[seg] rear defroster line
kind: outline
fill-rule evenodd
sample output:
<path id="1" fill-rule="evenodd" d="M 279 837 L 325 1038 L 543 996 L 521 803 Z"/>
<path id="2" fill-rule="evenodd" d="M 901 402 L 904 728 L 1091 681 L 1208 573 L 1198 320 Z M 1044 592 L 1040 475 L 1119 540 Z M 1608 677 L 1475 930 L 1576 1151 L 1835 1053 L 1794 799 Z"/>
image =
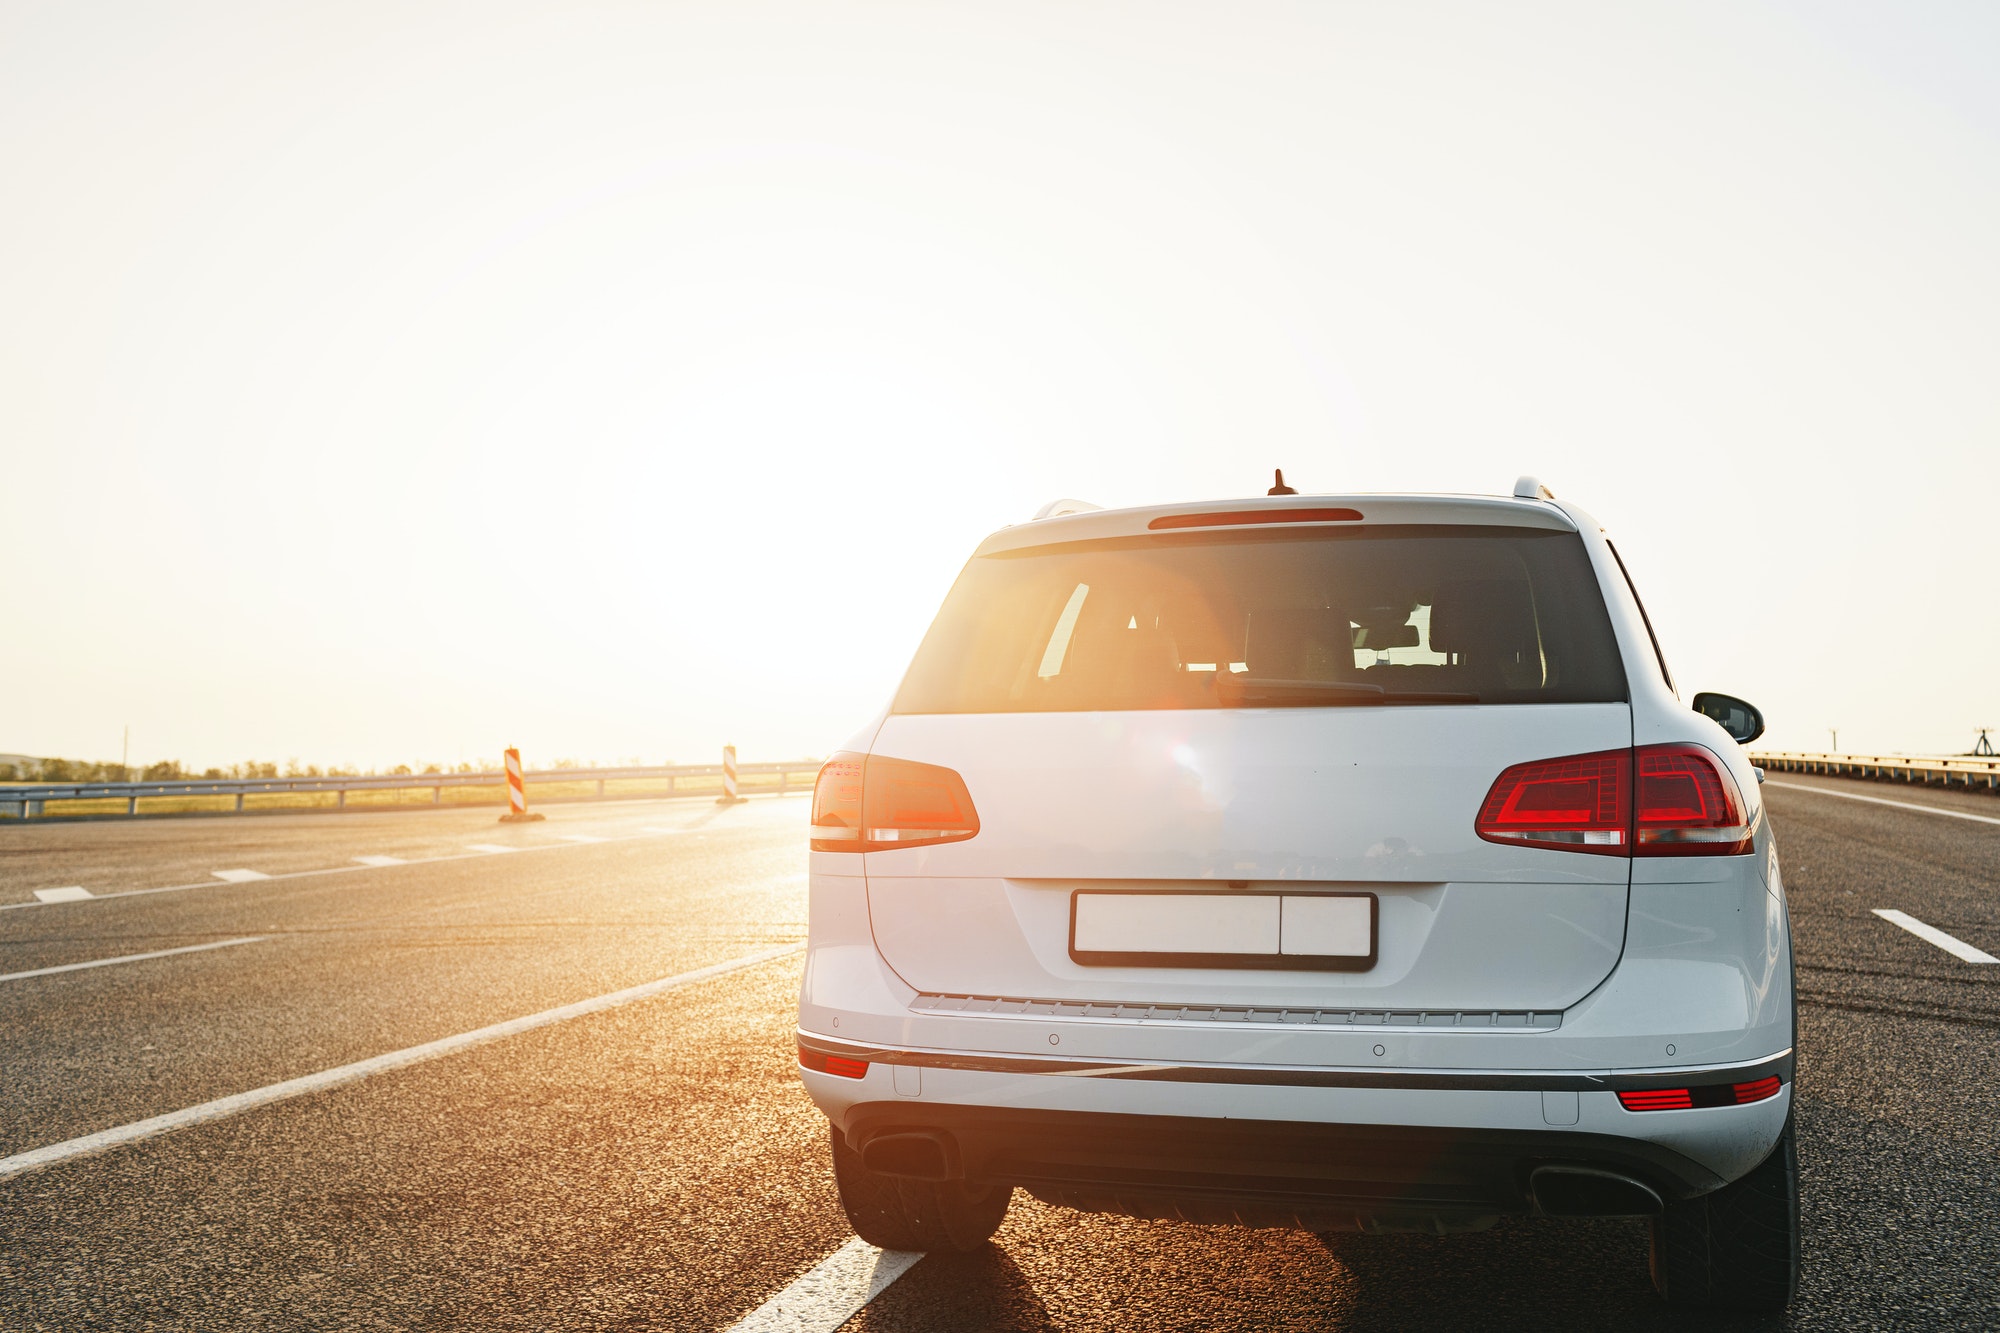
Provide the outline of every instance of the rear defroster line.
<path id="1" fill-rule="evenodd" d="M 799 952 L 804 944 L 796 942 L 654 981 L 259 1088 L 0 1159 L 0 1182 L 78 1157 L 87 1156 L 186 1127 L 231 1117 L 272 1103 L 327 1090 L 553 1024 L 612 1009 Z"/>

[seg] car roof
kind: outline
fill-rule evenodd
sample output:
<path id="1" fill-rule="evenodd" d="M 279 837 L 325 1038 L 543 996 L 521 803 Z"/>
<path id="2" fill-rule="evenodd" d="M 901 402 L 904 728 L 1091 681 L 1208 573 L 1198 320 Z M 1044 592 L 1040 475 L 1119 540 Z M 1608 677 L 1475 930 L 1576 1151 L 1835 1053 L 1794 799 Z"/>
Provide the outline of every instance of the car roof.
<path id="1" fill-rule="evenodd" d="M 1224 531 L 1267 530 L 1274 522 L 1292 526 L 1452 525 L 1521 527 L 1577 532 L 1579 525 L 1562 507 L 1545 500 L 1487 496 L 1390 493 L 1355 493 L 1248 497 L 1068 513 L 1004 528 L 987 537 L 974 554 L 983 555 L 1035 546 L 1118 537 L 1141 536 L 1160 530 L 1152 525 L 1160 520 L 1182 520 L 1159 525 L 1177 530 Z M 1336 511 L 1323 517 L 1304 518 L 1311 511 Z"/>

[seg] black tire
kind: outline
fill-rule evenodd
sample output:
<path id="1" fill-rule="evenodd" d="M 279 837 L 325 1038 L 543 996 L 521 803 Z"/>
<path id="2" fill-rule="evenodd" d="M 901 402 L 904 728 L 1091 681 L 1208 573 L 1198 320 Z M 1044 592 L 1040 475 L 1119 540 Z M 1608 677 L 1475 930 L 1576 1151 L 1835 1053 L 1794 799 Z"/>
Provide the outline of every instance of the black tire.
<path id="1" fill-rule="evenodd" d="M 1795 1295 L 1800 1268 L 1799 1190 L 1795 1133 L 1789 1120 L 1770 1156 L 1742 1179 L 1702 1197 L 1667 1204 L 1663 1215 L 1652 1222 L 1651 1263 L 1654 1286 L 1667 1301 L 1677 1306 L 1764 1312 L 1781 1311 Z"/>
<path id="2" fill-rule="evenodd" d="M 885 1174 L 869 1169 L 847 1144 L 838 1127 L 829 1127 L 835 1175 L 842 1205 L 856 1234 L 866 1242 L 889 1250 L 970 1252 L 982 1246 L 999 1228 L 1011 1201 L 1013 1187 L 1002 1184 L 974 1184 L 963 1181 L 936 1182 Z"/>

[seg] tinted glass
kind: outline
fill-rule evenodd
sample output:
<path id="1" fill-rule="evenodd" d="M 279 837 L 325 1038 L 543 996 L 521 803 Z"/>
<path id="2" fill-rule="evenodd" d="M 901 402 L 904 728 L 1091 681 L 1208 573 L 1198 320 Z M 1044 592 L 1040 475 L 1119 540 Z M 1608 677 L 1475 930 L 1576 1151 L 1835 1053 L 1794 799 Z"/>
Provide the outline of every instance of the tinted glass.
<path id="1" fill-rule="evenodd" d="M 958 579 L 915 658 L 893 707 L 899 713 L 966 713 L 1291 706 L 1400 706 L 1624 701 L 1626 686 L 1608 615 L 1580 538 L 1576 534 L 1504 527 L 1382 527 L 1360 529 L 1176 534 L 1040 547 L 975 558 Z"/>

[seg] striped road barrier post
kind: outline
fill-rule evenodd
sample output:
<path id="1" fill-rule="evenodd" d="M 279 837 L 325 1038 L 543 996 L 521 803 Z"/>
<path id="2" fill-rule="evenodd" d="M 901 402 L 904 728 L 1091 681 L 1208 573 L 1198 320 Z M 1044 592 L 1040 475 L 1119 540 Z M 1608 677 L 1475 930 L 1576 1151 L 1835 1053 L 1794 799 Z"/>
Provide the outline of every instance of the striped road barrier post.
<path id="1" fill-rule="evenodd" d="M 718 799 L 717 804 L 735 804 L 745 799 L 739 794 L 739 778 L 736 748 L 732 745 L 725 745 L 723 749 L 723 794 Z"/>
<path id="2" fill-rule="evenodd" d="M 503 752 L 508 796 L 510 808 L 508 813 L 502 816 L 500 822 L 531 822 L 545 819 L 542 814 L 528 812 L 522 766 L 518 749 L 510 747 Z"/>

